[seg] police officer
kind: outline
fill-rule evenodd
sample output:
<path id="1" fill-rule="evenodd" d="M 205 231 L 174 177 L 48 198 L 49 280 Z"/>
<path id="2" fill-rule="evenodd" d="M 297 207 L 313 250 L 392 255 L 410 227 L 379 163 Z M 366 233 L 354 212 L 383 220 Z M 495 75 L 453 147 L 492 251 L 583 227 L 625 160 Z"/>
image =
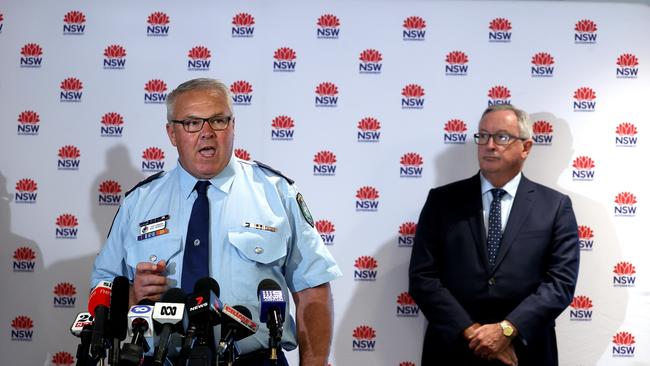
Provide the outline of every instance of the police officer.
<path id="1" fill-rule="evenodd" d="M 220 285 L 220 299 L 227 304 L 241 304 L 251 310 L 253 320 L 259 319 L 257 287 L 261 280 L 269 278 L 280 284 L 286 296 L 290 290 L 296 307 L 296 322 L 287 313 L 281 346 L 288 351 L 299 345 L 301 365 L 326 365 L 332 334 L 332 303 L 329 281 L 341 276 L 341 272 L 313 226 L 313 220 L 300 194 L 291 180 L 270 168 L 259 163 L 244 161 L 232 156 L 235 125 L 228 88 L 217 80 L 200 78 L 181 83 L 167 98 L 167 135 L 179 153 L 178 166 L 167 172 L 162 172 L 145 179 L 127 194 L 115 218 L 106 243 L 95 261 L 91 279 L 91 287 L 103 280 L 112 281 L 115 276 L 127 276 L 131 281 L 130 303 L 135 304 L 143 299 L 158 300 L 169 287 L 181 287 L 185 272 L 190 273 L 196 266 L 183 261 L 190 249 L 203 248 L 208 244 L 197 239 L 187 242 L 188 227 L 194 204 L 199 194 L 195 186 L 198 181 L 207 181 L 207 196 L 209 203 L 209 245 L 206 258 L 209 273 Z M 263 354 L 268 342 L 266 327 L 262 326 L 255 335 L 238 342 L 241 354 Z"/>

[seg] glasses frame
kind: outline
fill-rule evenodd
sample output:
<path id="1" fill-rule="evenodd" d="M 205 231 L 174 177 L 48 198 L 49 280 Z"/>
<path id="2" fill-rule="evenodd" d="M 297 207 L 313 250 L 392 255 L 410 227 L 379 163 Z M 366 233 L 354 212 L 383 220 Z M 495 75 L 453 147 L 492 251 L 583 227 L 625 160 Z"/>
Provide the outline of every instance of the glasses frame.
<path id="1" fill-rule="evenodd" d="M 229 124 L 234 120 L 234 116 L 211 116 L 213 117 L 205 118 L 195 117 L 182 120 L 171 120 L 168 122 L 182 125 L 184 130 L 189 133 L 195 133 L 200 132 L 203 128 L 206 122 L 207 122 L 211 129 L 215 131 L 222 131 L 228 128 Z M 190 122 L 202 121 L 200 128 L 194 131 L 190 129 Z M 212 124 L 225 120 L 226 122 L 223 128 L 217 128 Z"/>
<path id="2" fill-rule="evenodd" d="M 511 144 L 518 140 L 525 141 L 528 139 L 517 136 L 512 135 L 504 132 L 500 132 L 491 134 L 484 132 L 478 132 L 473 135 L 475 144 L 480 145 L 487 145 L 492 138 L 493 144 L 501 146 L 506 146 Z M 480 135 L 486 135 L 488 136 L 487 140 L 483 143 L 479 143 Z M 496 138 L 498 136 L 507 136 L 509 140 L 502 142 Z"/>

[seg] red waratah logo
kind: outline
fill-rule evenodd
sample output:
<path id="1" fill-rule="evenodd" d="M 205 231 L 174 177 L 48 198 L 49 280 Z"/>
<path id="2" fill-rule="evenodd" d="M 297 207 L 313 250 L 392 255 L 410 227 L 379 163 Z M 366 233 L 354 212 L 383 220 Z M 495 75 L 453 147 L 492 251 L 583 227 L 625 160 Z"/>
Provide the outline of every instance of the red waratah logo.
<path id="1" fill-rule="evenodd" d="M 277 49 L 274 53 L 274 60 L 273 67 L 274 71 L 291 72 L 295 71 L 296 62 L 295 60 L 297 56 L 295 51 L 291 48 L 287 47 L 282 47 Z"/>
<path id="2" fill-rule="evenodd" d="M 376 118 L 370 117 L 365 117 L 358 122 L 357 127 L 358 129 L 357 134 L 358 142 L 379 142 L 380 137 L 380 133 L 379 131 L 381 127 L 380 122 Z"/>
<path id="3" fill-rule="evenodd" d="M 100 184 L 98 189 L 100 194 L 107 194 L 116 195 L 121 193 L 122 189 L 119 183 L 113 180 L 107 180 L 105 181 L 104 181 Z"/>
<path id="4" fill-rule="evenodd" d="M 448 53 L 446 57 L 445 62 L 449 64 L 465 64 L 470 61 L 469 60 L 467 56 L 464 52 L 460 51 L 452 51 Z"/>
<path id="5" fill-rule="evenodd" d="M 120 114 L 113 112 L 108 112 L 102 116 L 101 123 L 102 124 L 106 126 L 119 126 L 123 124 L 124 123 L 123 118 Z"/>
<path id="6" fill-rule="evenodd" d="M 597 27 L 596 23 L 588 19 L 584 19 L 577 22 L 574 29 L 575 30 L 574 41 L 577 44 L 589 44 L 596 43 L 597 36 L 596 31 L 597 31 Z"/>
<path id="7" fill-rule="evenodd" d="M 85 22 L 86 20 L 85 16 L 82 12 L 78 11 L 71 11 L 66 14 L 65 15 L 63 21 L 68 24 L 81 24 Z"/>
<path id="8" fill-rule="evenodd" d="M 636 272 L 634 265 L 628 262 L 620 262 L 615 265 L 615 266 L 613 270 L 614 273 L 619 276 L 627 276 L 634 275 Z"/>
<path id="9" fill-rule="evenodd" d="M 165 156 L 164 152 L 162 149 L 155 147 L 150 147 L 146 149 L 143 152 L 142 158 L 145 160 L 150 161 L 160 161 L 164 160 Z"/>
<path id="10" fill-rule="evenodd" d="M 56 285 L 53 290 L 54 295 L 59 296 L 65 296 L 70 297 L 76 295 L 76 290 L 75 286 L 70 283 L 66 282 L 63 282 Z"/>
<path id="11" fill-rule="evenodd" d="M 635 195 L 629 192 L 621 192 L 616 195 L 614 202 L 617 204 L 614 208 L 615 212 L 615 216 L 626 216 L 630 217 L 635 216 L 636 211 L 637 207 L 635 205 L 637 202 Z"/>
<path id="12" fill-rule="evenodd" d="M 374 270 L 378 267 L 378 263 L 377 262 L 373 257 L 369 256 L 361 256 L 356 259 L 354 265 L 357 269 L 362 270 Z"/>
<path id="13" fill-rule="evenodd" d="M 335 226 L 331 221 L 327 220 L 319 220 L 315 222 L 315 227 L 319 233 L 325 245 L 330 245 L 334 244 L 334 240 L 335 236 L 334 234 L 335 230 Z"/>
<path id="14" fill-rule="evenodd" d="M 61 90 L 66 91 L 79 91 L 83 89 L 83 85 L 81 81 L 79 79 L 72 77 L 63 80 L 60 84 L 60 86 Z"/>
<path id="15" fill-rule="evenodd" d="M 422 158 L 419 154 L 415 153 L 405 153 L 400 159 L 400 164 L 406 166 L 419 166 L 423 164 L 423 162 Z"/>
<path id="16" fill-rule="evenodd" d="M 489 42 L 498 42 L 507 43 L 511 41 L 512 33 L 511 34 L 512 27 L 511 23 L 508 19 L 504 18 L 494 18 L 489 24 L 489 29 L 488 38 Z"/>
<path id="17" fill-rule="evenodd" d="M 594 235 L 594 234 L 593 230 L 589 227 L 588 226 L 580 225 L 578 228 L 579 239 L 584 240 L 588 240 L 593 239 Z"/>
<path id="18" fill-rule="evenodd" d="M 403 97 L 401 101 L 401 105 L 403 109 L 423 109 L 425 90 L 420 85 L 414 84 L 408 84 L 404 86 L 401 93 Z"/>
<path id="19" fill-rule="evenodd" d="M 417 226 L 415 222 L 406 222 L 402 224 L 401 224 L 399 228 L 399 234 L 402 236 L 414 236 L 416 231 Z"/>
<path id="20" fill-rule="evenodd" d="M 211 57 L 211 53 L 209 49 L 203 46 L 195 46 L 189 50 L 188 55 L 189 58 L 195 60 L 206 60 L 210 58 Z"/>
<path id="21" fill-rule="evenodd" d="M 254 25 L 255 23 L 254 17 L 250 14 L 246 13 L 239 13 L 234 16 L 232 20 L 232 25 L 239 27 L 248 27 Z"/>
<path id="22" fill-rule="evenodd" d="M 313 161 L 314 162 L 313 173 L 315 175 L 324 175 L 331 176 L 335 175 L 336 167 L 336 156 L 330 151 L 325 150 L 319 152 L 315 154 Z"/>
<path id="23" fill-rule="evenodd" d="M 570 307 L 571 307 L 575 309 L 589 309 L 593 307 L 593 305 L 591 299 L 586 296 L 580 295 L 574 297 L 570 305 Z"/>
<path id="24" fill-rule="evenodd" d="M 271 125 L 272 126 L 271 135 L 272 140 L 292 140 L 294 132 L 293 129 L 295 126 L 294 120 L 290 117 L 285 115 L 281 115 L 274 118 Z"/>
<path id="25" fill-rule="evenodd" d="M 237 147 L 234 151 L 234 155 L 238 158 L 242 160 L 250 161 L 251 159 L 249 152 L 244 149 L 238 148 Z"/>
<path id="26" fill-rule="evenodd" d="M 403 23 L 403 40 L 408 41 L 420 41 L 425 39 L 425 32 L 426 24 L 425 20 L 421 17 L 417 16 L 410 16 L 405 19 Z"/>
<path id="27" fill-rule="evenodd" d="M 617 146 L 621 146 L 632 147 L 636 146 L 638 138 L 636 136 L 638 132 L 636 126 L 633 124 L 628 122 L 624 122 L 619 124 L 616 128 L 616 136 L 615 138 Z"/>
<path id="28" fill-rule="evenodd" d="M 366 325 L 362 325 L 355 328 L 352 335 L 354 339 L 361 340 L 371 340 L 375 338 L 376 338 L 376 334 L 375 330 L 371 327 Z"/>
<path id="29" fill-rule="evenodd" d="M 594 169 L 595 165 L 594 160 L 587 156 L 580 156 L 573 160 L 573 167 L 576 169 L 583 170 L 587 170 Z"/>
<path id="30" fill-rule="evenodd" d="M 540 145 L 551 145 L 553 138 L 552 133 L 553 135 L 553 127 L 551 123 L 547 121 L 543 120 L 538 120 L 533 123 L 532 128 L 533 134 L 532 138 L 535 144 Z"/>
<path id="31" fill-rule="evenodd" d="M 635 344 L 635 337 L 631 333 L 623 331 L 624 332 L 619 332 L 613 336 L 612 342 L 615 344 L 612 348 L 612 357 L 634 357 L 635 348 L 636 347 L 632 345 Z"/>
<path id="32" fill-rule="evenodd" d="M 415 302 L 411 296 L 408 292 L 402 292 L 397 298 L 397 304 L 402 305 L 415 305 Z"/>
<path id="33" fill-rule="evenodd" d="M 27 110 L 20 113 L 17 120 L 18 122 L 17 131 L 18 135 L 37 135 L 40 127 L 39 125 L 40 117 L 35 111 Z"/>
<path id="34" fill-rule="evenodd" d="M 366 49 L 360 53 L 359 59 L 361 62 L 359 66 L 359 71 L 363 73 L 379 73 L 381 70 L 381 65 L 376 65 L 372 68 L 370 64 L 380 64 L 383 59 L 380 52 L 374 49 Z"/>
<path id="35" fill-rule="evenodd" d="M 620 332 L 613 336 L 612 342 L 615 344 L 620 345 L 630 345 L 635 344 L 635 338 L 631 333 L 627 332 Z"/>
<path id="36" fill-rule="evenodd" d="M 252 84 L 247 81 L 240 80 L 232 83 L 230 89 L 232 96 L 233 104 L 238 105 L 250 105 L 252 101 L 252 95 L 253 89 Z"/>
<path id="37" fill-rule="evenodd" d="M 13 319 L 11 324 L 12 328 L 16 329 L 17 330 L 28 330 L 33 328 L 34 324 L 31 318 L 27 316 L 21 315 Z"/>
<path id="38" fill-rule="evenodd" d="M 151 14 L 150 14 L 147 20 L 147 23 L 151 25 L 166 25 L 170 23 L 170 19 L 167 14 L 166 14 L 162 12 L 155 12 Z"/>
<path id="39" fill-rule="evenodd" d="M 414 300 L 409 293 L 405 291 L 400 294 L 397 298 L 397 302 L 396 315 L 399 317 L 417 317 L 419 313 L 419 309 L 416 304 Z"/>
<path id="40" fill-rule="evenodd" d="M 618 67 L 616 72 L 617 78 L 637 78 L 638 72 L 637 66 L 639 65 L 638 59 L 635 55 L 628 53 L 619 56 L 616 63 L 620 67 Z"/>
<path id="41" fill-rule="evenodd" d="M 144 98 L 146 103 L 164 103 L 166 99 L 167 94 L 163 92 L 167 91 L 167 86 L 165 82 L 159 79 L 150 79 L 145 85 L 144 89 L 146 92 Z"/>
<path id="42" fill-rule="evenodd" d="M 65 228 L 70 228 L 78 226 L 78 222 L 76 217 L 74 215 L 65 213 L 67 214 L 62 214 L 56 218 L 56 224 L 58 227 Z"/>
<path id="43" fill-rule="evenodd" d="M 451 119 L 446 122 L 444 126 L 444 131 L 447 133 L 453 133 L 460 134 L 464 133 L 468 130 L 467 126 L 465 122 L 459 119 Z"/>
<path id="44" fill-rule="evenodd" d="M 122 58 L 126 56 L 126 50 L 121 45 L 117 45 L 113 44 L 114 45 L 109 45 L 104 51 L 104 56 L 107 58 Z"/>
<path id="45" fill-rule="evenodd" d="M 579 101 L 590 101 L 596 99 L 596 94 L 594 90 L 588 87 L 579 87 L 574 93 L 574 98 Z"/>
<path id="46" fill-rule="evenodd" d="M 58 353 L 54 354 L 51 361 L 53 365 L 60 366 L 69 366 L 75 364 L 75 360 L 71 353 L 65 352 L 56 352 Z"/>
<path id="47" fill-rule="evenodd" d="M 169 27 L 170 19 L 168 15 L 162 12 L 154 12 L 149 15 L 147 19 L 148 26 L 147 27 L 147 36 L 167 36 L 169 31 Z"/>
<path id="48" fill-rule="evenodd" d="M 554 58 L 549 53 L 543 52 L 539 52 L 533 56 L 531 62 L 533 66 L 531 68 L 531 76 L 536 77 L 553 77 L 554 67 L 552 66 L 554 63 Z"/>
<path id="49" fill-rule="evenodd" d="M 316 95 L 315 100 L 315 105 L 318 107 L 336 107 L 338 100 L 338 87 L 334 83 L 330 82 L 322 82 L 316 87 L 315 91 Z"/>
<path id="50" fill-rule="evenodd" d="M 510 104 L 510 100 L 511 96 L 510 90 L 505 86 L 497 85 L 489 89 L 488 94 L 489 99 L 488 104 L 489 106 L 499 104 Z"/>
<path id="51" fill-rule="evenodd" d="M 373 187 L 368 186 L 364 186 L 360 188 L 359 188 L 356 193 L 356 198 L 360 200 L 375 200 L 379 198 L 379 192 Z"/>
<path id="52" fill-rule="evenodd" d="M 272 128 L 277 129 L 291 129 L 295 127 L 294 122 L 292 118 L 284 115 L 280 115 L 273 119 L 272 124 Z"/>
<path id="53" fill-rule="evenodd" d="M 58 150 L 58 156 L 62 159 L 78 159 L 80 156 L 80 150 L 76 147 L 72 145 L 65 145 Z"/>
<path id="54" fill-rule="evenodd" d="M 14 252 L 13 256 L 14 260 L 19 261 L 34 261 L 36 258 L 36 254 L 31 248 L 27 247 L 18 247 Z"/>
<path id="55" fill-rule="evenodd" d="M 318 18 L 317 23 L 317 38 L 322 39 L 338 39 L 340 31 L 340 22 L 339 18 L 332 14 L 323 14 Z"/>
<path id="56" fill-rule="evenodd" d="M 423 168 L 420 166 L 423 164 L 423 160 L 421 156 L 416 153 L 410 152 L 403 155 L 400 159 L 400 177 L 421 177 Z"/>
<path id="57" fill-rule="evenodd" d="M 25 57 L 38 57 L 42 55 L 43 54 L 43 50 L 40 45 L 39 45 L 35 43 L 29 43 L 24 45 L 21 49 L 21 55 Z"/>
<path id="58" fill-rule="evenodd" d="M 34 180 L 30 179 L 22 179 L 17 182 L 15 187 L 18 192 L 35 192 L 37 189 L 37 184 Z"/>

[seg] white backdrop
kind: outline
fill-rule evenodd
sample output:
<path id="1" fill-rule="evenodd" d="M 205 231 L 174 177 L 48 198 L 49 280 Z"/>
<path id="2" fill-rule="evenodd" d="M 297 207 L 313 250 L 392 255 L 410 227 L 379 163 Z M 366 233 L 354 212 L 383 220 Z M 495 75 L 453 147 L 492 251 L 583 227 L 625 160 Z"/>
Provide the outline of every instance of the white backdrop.
<path id="1" fill-rule="evenodd" d="M 557 319 L 561 365 L 650 365 L 650 252 L 643 227 L 649 223 L 646 205 L 650 196 L 643 174 L 648 155 L 647 129 L 650 88 L 646 65 L 650 57 L 650 8 L 639 5 L 539 2 L 293 2 L 283 1 L 233 2 L 170 1 L 98 2 L 11 1 L 0 4 L 0 215 L 1 281 L 0 346 L 6 365 L 72 365 L 78 341 L 67 331 L 76 313 L 86 309 L 89 272 L 123 194 L 146 175 L 176 165 L 176 153 L 164 132 L 164 98 L 178 83 L 194 77 L 219 77 L 234 90 L 237 154 L 272 165 L 296 180 L 345 276 L 333 283 L 336 316 L 331 365 L 419 365 L 425 320 L 406 292 L 408 263 L 414 227 L 429 188 L 475 174 L 475 147 L 471 140 L 481 112 L 490 103 L 513 103 L 534 115 L 536 145 L 524 171 L 527 176 L 571 195 L 581 230 L 581 269 L 574 304 Z"/>

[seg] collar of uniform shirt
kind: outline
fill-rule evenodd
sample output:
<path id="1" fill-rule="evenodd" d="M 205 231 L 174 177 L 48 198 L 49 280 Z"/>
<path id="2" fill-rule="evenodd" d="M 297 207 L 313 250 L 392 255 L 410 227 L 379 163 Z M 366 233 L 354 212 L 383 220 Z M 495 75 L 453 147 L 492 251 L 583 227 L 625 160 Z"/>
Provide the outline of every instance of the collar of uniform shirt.
<path id="1" fill-rule="evenodd" d="M 209 180 L 212 186 L 213 186 L 225 193 L 228 193 L 234 180 L 236 169 L 236 159 L 233 154 L 229 162 L 219 174 Z M 181 165 L 180 161 L 178 161 L 180 185 L 181 191 L 186 199 L 190 198 L 198 179 L 189 174 Z"/>

